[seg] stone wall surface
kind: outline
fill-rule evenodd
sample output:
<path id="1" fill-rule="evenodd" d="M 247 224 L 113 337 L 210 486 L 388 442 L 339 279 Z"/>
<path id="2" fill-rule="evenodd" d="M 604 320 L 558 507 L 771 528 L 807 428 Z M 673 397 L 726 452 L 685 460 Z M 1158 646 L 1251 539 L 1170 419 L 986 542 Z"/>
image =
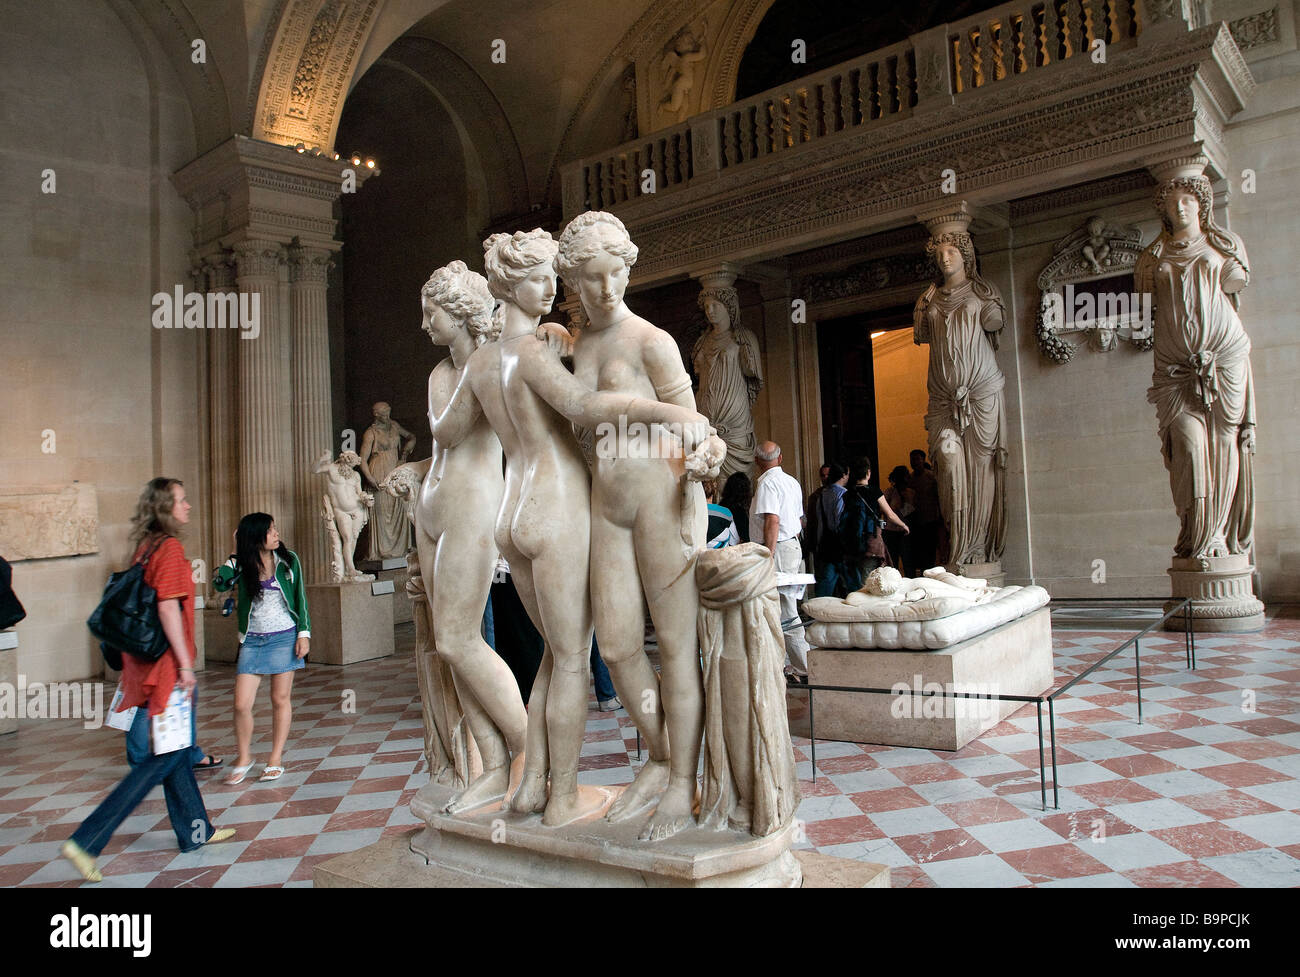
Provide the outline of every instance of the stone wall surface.
<path id="1" fill-rule="evenodd" d="M 0 148 L 0 326 L 3 348 L 0 400 L 0 482 L 10 485 L 94 483 L 98 495 L 99 553 L 92 555 L 22 561 L 14 566 L 14 585 L 29 614 L 21 624 L 18 669 L 31 681 L 70 680 L 98 673 L 103 668 L 84 622 L 98 601 L 105 579 L 128 558 L 127 528 L 140 488 L 156 473 L 183 478 L 195 503 L 200 492 L 197 452 L 196 331 L 152 329 L 150 296 L 188 283 L 189 211 L 165 180 L 195 153 L 190 118 L 178 84 L 148 47 L 145 30 L 131 30 L 107 4 L 55 0 L 44 4 L 6 4 L 0 42 L 5 137 Z M 42 170 L 55 171 L 55 193 L 41 193 Z M 54 432 L 53 453 L 42 450 L 47 430 Z M 197 539 L 198 504 L 191 534 Z"/>

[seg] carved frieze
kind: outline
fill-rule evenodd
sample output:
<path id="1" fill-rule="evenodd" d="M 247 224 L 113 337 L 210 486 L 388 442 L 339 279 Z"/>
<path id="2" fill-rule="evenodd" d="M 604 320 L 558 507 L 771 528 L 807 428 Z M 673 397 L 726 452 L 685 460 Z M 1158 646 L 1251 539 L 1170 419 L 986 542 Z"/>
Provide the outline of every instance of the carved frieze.
<path id="1" fill-rule="evenodd" d="M 1229 29 L 1239 48 L 1243 51 L 1280 40 L 1277 6 L 1268 10 L 1255 13 L 1229 22 Z"/>
<path id="2" fill-rule="evenodd" d="M 99 552 L 97 499 L 95 486 L 89 483 L 75 482 L 71 484 L 0 487 L 0 552 L 11 562 L 95 553 Z"/>
<path id="3" fill-rule="evenodd" d="M 804 279 L 799 292 L 811 304 L 826 302 L 848 297 L 858 296 L 904 284 L 915 284 L 929 280 L 934 273 L 929 259 L 926 255 L 905 254 L 885 257 L 861 263 L 839 271 L 815 274 Z"/>
<path id="4" fill-rule="evenodd" d="M 1137 227 L 1113 225 L 1100 216 L 1093 216 L 1055 245 L 1053 257 L 1037 278 L 1040 300 L 1035 323 L 1035 335 L 1043 356 L 1062 364 L 1070 360 L 1080 344 L 1066 341 L 1065 336 L 1084 336 L 1092 349 L 1102 352 L 1113 350 L 1121 339 L 1145 351 L 1151 348 L 1152 341 L 1150 297 L 1138 295 L 1133 285 L 1133 269 L 1142 250 L 1141 233 Z"/>

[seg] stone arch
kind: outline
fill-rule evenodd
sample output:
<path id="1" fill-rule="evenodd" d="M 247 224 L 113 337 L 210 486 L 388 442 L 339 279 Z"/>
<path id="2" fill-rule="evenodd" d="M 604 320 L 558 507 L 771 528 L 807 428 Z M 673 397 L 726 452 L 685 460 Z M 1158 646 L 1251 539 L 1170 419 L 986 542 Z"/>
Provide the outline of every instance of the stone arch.
<path id="1" fill-rule="evenodd" d="M 375 25 L 381 0 L 282 0 L 259 58 L 257 83 L 253 93 L 250 132 L 252 138 L 289 146 L 301 142 L 309 147 L 332 148 L 342 110 L 362 46 Z"/>
<path id="2" fill-rule="evenodd" d="M 376 63 L 406 71 L 418 78 L 445 107 L 480 162 L 491 220 L 527 211 L 530 203 L 527 178 L 522 155 L 505 112 L 483 80 L 459 55 L 438 42 L 425 37 L 401 37 L 390 46 Z"/>
<path id="3" fill-rule="evenodd" d="M 216 51 L 209 48 L 206 61 L 196 64 L 191 58 L 193 40 L 204 36 L 204 31 L 181 0 L 158 0 L 152 4 L 135 1 L 130 3 L 133 14 L 147 24 L 186 97 L 190 107 L 197 150 L 200 155 L 225 141 L 233 132 L 227 84 L 216 62 Z M 125 1 L 114 5 L 120 16 L 124 16 Z"/>
<path id="4" fill-rule="evenodd" d="M 735 100 L 736 82 L 742 56 L 762 21 L 776 0 L 734 0 L 724 19 L 715 44 L 715 54 L 709 61 L 705 76 L 703 90 L 707 104 L 701 106 L 701 110 L 724 107 Z"/>

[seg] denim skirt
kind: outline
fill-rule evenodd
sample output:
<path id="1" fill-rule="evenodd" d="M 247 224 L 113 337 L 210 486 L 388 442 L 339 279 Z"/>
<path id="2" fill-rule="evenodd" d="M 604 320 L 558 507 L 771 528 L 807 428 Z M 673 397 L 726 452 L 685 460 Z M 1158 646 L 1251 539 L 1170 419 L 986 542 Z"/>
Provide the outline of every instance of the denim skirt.
<path id="1" fill-rule="evenodd" d="M 294 652 L 297 634 L 293 628 L 281 632 L 265 634 L 252 633 L 247 634 L 239 652 L 237 674 L 272 675 L 300 669 L 305 666 L 305 659 L 297 657 Z"/>

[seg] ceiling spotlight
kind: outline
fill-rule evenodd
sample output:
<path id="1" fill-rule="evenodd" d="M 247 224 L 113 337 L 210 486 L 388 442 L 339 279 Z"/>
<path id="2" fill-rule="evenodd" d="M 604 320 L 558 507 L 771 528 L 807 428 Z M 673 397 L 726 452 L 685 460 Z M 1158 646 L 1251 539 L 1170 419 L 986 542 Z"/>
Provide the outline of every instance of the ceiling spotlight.
<path id="1" fill-rule="evenodd" d="M 375 166 L 375 161 L 372 159 L 366 159 L 366 166 L 372 170 Z"/>

